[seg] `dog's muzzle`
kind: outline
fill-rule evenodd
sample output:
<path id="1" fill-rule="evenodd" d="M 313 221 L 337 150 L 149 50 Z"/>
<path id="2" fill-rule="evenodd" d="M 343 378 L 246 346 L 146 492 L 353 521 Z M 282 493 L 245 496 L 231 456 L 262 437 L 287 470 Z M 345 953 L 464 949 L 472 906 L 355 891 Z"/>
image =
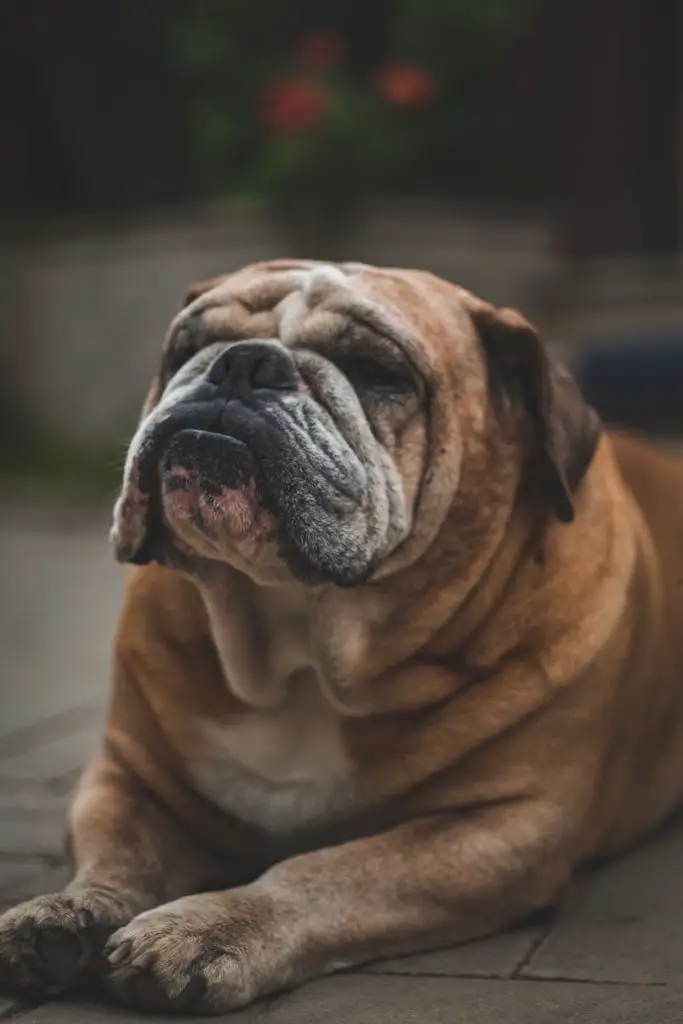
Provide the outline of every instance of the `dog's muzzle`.
<path id="1" fill-rule="evenodd" d="M 112 539 L 118 561 L 141 564 L 160 559 L 167 539 L 163 521 L 162 501 L 168 499 L 179 509 L 183 502 L 188 509 L 194 500 L 196 520 L 201 522 L 201 493 L 206 512 L 233 519 L 238 534 L 248 530 L 250 507 L 256 499 L 256 465 L 249 446 L 249 406 L 269 403 L 288 393 L 295 394 L 305 386 L 290 352 L 276 340 L 249 340 L 228 345 L 214 360 L 200 382 L 173 402 L 172 394 L 143 424 L 131 446 L 122 494 L 116 506 Z M 235 430 L 246 435 L 244 440 L 235 435 Z"/>

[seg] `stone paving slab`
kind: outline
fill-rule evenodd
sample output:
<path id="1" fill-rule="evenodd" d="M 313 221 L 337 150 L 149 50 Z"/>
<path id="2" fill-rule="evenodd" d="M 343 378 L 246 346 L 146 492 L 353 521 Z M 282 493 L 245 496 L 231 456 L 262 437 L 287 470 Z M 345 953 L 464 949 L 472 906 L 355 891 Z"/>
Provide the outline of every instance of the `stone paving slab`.
<path id="1" fill-rule="evenodd" d="M 15 860 L 0 860 L 0 901 L 16 903 L 40 894 L 60 891 L 68 883 L 68 871 L 65 863 L 50 863 L 34 858 L 28 860 L 23 858 Z"/>
<path id="2" fill-rule="evenodd" d="M 457 948 L 374 964 L 360 971 L 310 984 L 298 991 L 225 1018 L 233 1024 L 247 1024 L 267 1018 L 274 1024 L 461 1024 L 672 1024 L 683 1019 L 683 888 L 679 878 L 683 858 L 683 821 L 626 857 L 582 878 L 555 919 Z M 109 648 L 119 603 L 120 579 L 111 569 L 104 522 L 77 519 L 52 526 L 50 516 L 19 517 L 8 528 L 0 506 L 0 589 L 12 594 L 12 604 L 0 602 L 0 906 L 62 887 L 66 874 L 61 862 L 65 805 L 83 759 L 96 741 L 107 684 Z M 14 1017 L 23 1024 L 108 1024 L 162 1020 L 84 1004 L 52 1003 L 31 1010 L 0 999 L 0 1020 Z"/>
<path id="3" fill-rule="evenodd" d="M 18 808 L 14 810 L 9 810 L 0 815 L 0 854 L 8 854 L 12 857 L 37 855 L 57 857 L 63 855 L 65 825 L 63 812 L 29 811 Z"/>
<path id="4" fill-rule="evenodd" d="M 637 983 L 677 983 L 683 975 L 683 821 L 679 821 L 658 836 L 650 839 L 630 854 L 596 870 L 575 885 L 554 927 L 522 972 L 525 977 L 544 978 L 559 977 L 581 981 Z"/>
<path id="5" fill-rule="evenodd" d="M 1 503 L 0 508 L 0 592 L 8 598 L 0 602 L 0 737 L 5 737 L 32 724 L 87 703 L 103 699 L 107 686 L 111 645 L 121 599 L 123 572 L 114 562 L 106 540 L 111 515 L 109 507 L 84 510 L 54 506 Z"/>
<path id="6" fill-rule="evenodd" d="M 391 981 L 366 975 L 347 975 L 314 982 L 294 992 L 239 1012 L 212 1019 L 228 1024 L 324 1024 L 512 1024 L 676 1024 L 683 1021 L 683 997 L 680 993 L 656 986 L 603 985 L 518 981 L 455 980 L 443 978 L 395 977 Z M 166 1024 L 176 1018 L 132 1014 L 118 1009 L 101 1006 L 48 1003 L 36 1009 L 20 1013 L 16 1019 L 22 1024 Z"/>
<path id="7" fill-rule="evenodd" d="M 51 781 L 71 777 L 89 758 L 95 749 L 101 734 L 104 717 L 104 708 L 99 704 L 70 709 L 0 739 L 0 793 L 9 788 L 11 782 L 37 780 L 44 784 Z"/>
<path id="8" fill-rule="evenodd" d="M 29 811 L 37 810 L 51 812 L 58 809 L 65 810 L 68 803 L 70 793 L 78 775 L 65 782 L 65 778 L 43 780 L 39 779 L 19 779 L 0 776 L 0 816 L 14 809 L 19 808 Z"/>
<path id="9" fill-rule="evenodd" d="M 584 985 L 525 981 L 456 980 L 443 978 L 396 977 L 391 980 L 352 975 L 316 982 L 288 996 L 267 1011 L 268 1024 L 320 1024 L 325 1021 L 341 1024 L 474 1024 L 625 1024 L 674 1024 L 683 1020 L 683 997 L 662 988 L 652 987 Z"/>
<path id="10" fill-rule="evenodd" d="M 366 968 L 364 973 L 379 975 L 415 975 L 472 977 L 508 979 L 512 977 L 529 956 L 544 934 L 544 929 L 540 926 L 514 930 L 485 940 L 465 944 L 457 947 L 375 963 Z"/>

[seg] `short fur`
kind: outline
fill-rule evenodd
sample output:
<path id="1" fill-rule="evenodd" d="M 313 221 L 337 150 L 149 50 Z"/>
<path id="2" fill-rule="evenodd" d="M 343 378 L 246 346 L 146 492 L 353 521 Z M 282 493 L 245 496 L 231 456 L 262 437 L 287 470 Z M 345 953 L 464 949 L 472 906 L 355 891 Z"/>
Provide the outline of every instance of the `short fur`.
<path id="1" fill-rule="evenodd" d="M 366 578 L 333 582 L 325 552 L 336 536 L 295 534 L 321 578 L 313 582 L 261 532 L 243 534 L 202 534 L 179 518 L 189 502 L 167 490 L 155 499 L 166 511 L 165 567 L 152 563 L 131 570 L 116 642 L 109 720 L 101 752 L 85 772 L 69 814 L 74 877 L 65 892 L 29 901 L 0 918 L 0 977 L 4 985 L 45 992 L 71 991 L 95 976 L 119 1001 L 144 1009 L 218 1013 L 340 967 L 485 936 L 559 900 L 578 864 L 624 849 L 679 807 L 683 793 L 683 461 L 634 438 L 604 433 L 566 372 L 552 362 L 528 322 L 425 273 L 280 261 L 257 265 L 198 288 L 174 323 L 140 429 L 183 406 L 182 364 L 196 351 L 254 338 L 275 339 L 295 354 L 295 370 L 280 354 L 257 372 L 304 373 L 306 352 L 315 342 L 342 364 L 349 346 L 401 345 L 421 383 L 370 414 L 374 439 L 364 436 L 360 410 L 334 421 L 364 467 L 383 466 L 376 482 L 335 512 Z M 113 534 L 120 558 L 135 558 L 152 526 L 148 485 L 135 478 L 132 458 Z M 270 397 L 314 409 L 312 397 Z M 326 381 L 343 381 L 323 362 L 315 364 Z"/>

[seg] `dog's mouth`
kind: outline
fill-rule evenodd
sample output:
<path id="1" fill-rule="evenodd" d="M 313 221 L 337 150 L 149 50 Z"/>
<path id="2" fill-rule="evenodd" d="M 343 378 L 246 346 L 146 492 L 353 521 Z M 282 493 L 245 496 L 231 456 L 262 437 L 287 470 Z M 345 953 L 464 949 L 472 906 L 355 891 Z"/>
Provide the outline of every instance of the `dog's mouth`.
<path id="1" fill-rule="evenodd" d="M 172 514 L 197 517 L 200 527 L 209 530 L 212 524 L 221 519 L 230 534 L 237 537 L 246 535 L 253 526 L 258 510 L 255 466 L 246 445 L 228 436 L 195 429 L 183 429 L 175 436 L 164 455 L 161 467 L 161 498 L 163 507 Z"/>
<path id="2" fill-rule="evenodd" d="M 264 394 L 240 400 L 179 403 L 144 431 L 130 460 L 122 494 L 117 504 L 112 535 L 117 560 L 141 565 L 153 561 L 176 566 L 192 555 L 242 567 L 266 560 L 283 563 L 299 578 L 312 582 L 349 580 L 349 562 L 354 562 L 354 581 L 361 565 L 367 573 L 367 539 L 362 528 L 368 508 L 368 488 L 364 466 L 310 397 L 299 395 Z M 346 536 L 344 557 L 340 558 L 336 549 Z"/>
<path id="3" fill-rule="evenodd" d="M 112 534 L 117 560 L 143 565 L 151 561 L 174 562 L 173 555 L 195 553 L 218 559 L 224 545 L 262 542 L 275 538 L 278 518 L 268 505 L 257 460 L 247 442 L 233 435 L 230 427 L 253 418 L 253 410 L 237 410 L 237 402 L 213 403 L 178 404 L 144 434 L 132 457 L 121 497 L 117 505 Z"/>
<path id="4" fill-rule="evenodd" d="M 168 531 L 187 549 L 218 559 L 230 547 L 244 550 L 253 557 L 266 543 L 274 541 L 277 535 L 278 517 L 268 508 L 260 480 L 257 463 L 247 444 L 231 435 L 193 428 L 183 428 L 176 433 L 161 457 L 159 468 L 158 500 L 160 511 L 156 525 L 156 547 L 163 557 L 164 542 L 168 548 Z M 155 529 L 152 523 L 150 547 L 155 548 Z"/>
<path id="5" fill-rule="evenodd" d="M 118 561 L 142 564 L 153 561 L 193 572 L 199 560 L 224 563 L 270 583 L 282 579 L 282 568 L 302 582 L 351 586 L 366 581 L 387 551 L 404 536 L 408 522 L 398 473 L 384 457 L 350 383 L 330 364 L 319 366 L 314 388 L 302 378 L 289 353 L 276 342 L 246 342 L 224 347 L 212 364 L 180 386 L 177 382 L 143 423 L 130 449 L 122 493 L 115 509 L 112 539 Z"/>

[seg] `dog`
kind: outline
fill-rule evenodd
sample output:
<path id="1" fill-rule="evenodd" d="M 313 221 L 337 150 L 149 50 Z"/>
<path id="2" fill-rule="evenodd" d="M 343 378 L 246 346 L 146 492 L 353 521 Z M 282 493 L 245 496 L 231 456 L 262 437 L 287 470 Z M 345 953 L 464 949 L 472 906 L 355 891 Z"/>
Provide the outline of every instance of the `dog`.
<path id="1" fill-rule="evenodd" d="M 145 1010 L 221 1013 L 340 968 L 483 937 L 559 903 L 577 866 L 622 850 L 664 820 L 682 802 L 683 782 L 683 461 L 636 438 L 609 433 L 524 318 L 425 272 L 285 260 L 257 264 L 193 288 L 171 328 L 129 452 L 111 534 L 117 559 L 132 565 L 117 635 L 107 731 L 72 800 L 68 833 L 74 878 L 63 892 L 32 899 L 0 918 L 0 981 L 4 987 L 48 996 L 95 983 L 126 1006 Z"/>

